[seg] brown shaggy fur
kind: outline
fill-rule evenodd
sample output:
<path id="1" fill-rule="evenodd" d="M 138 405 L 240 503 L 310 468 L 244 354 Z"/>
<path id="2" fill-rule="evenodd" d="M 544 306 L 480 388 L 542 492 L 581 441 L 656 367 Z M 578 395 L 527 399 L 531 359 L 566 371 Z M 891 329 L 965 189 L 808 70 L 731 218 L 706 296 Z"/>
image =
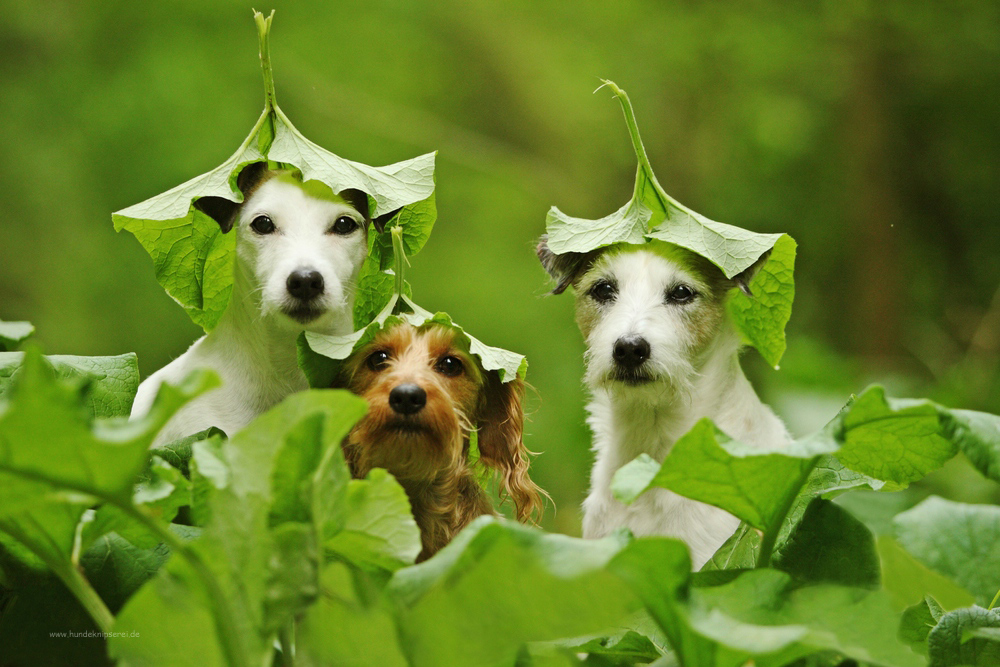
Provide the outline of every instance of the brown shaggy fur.
<path id="1" fill-rule="evenodd" d="M 528 453 L 522 441 L 524 383 L 519 379 L 503 384 L 494 372 L 483 374 L 472 357 L 455 344 L 453 329 L 435 325 L 418 328 L 402 323 L 382 333 L 348 360 L 341 378 L 334 383 L 368 400 L 369 412 L 353 429 L 342 446 L 353 476 L 361 479 L 374 467 L 386 468 L 401 483 L 409 498 L 414 516 L 420 529 L 423 548 L 416 561 L 424 561 L 444 546 L 466 525 L 481 514 L 496 514 L 487 495 L 479 485 L 468 459 L 471 430 L 477 429 L 481 464 L 497 473 L 502 495 L 513 499 L 517 519 L 526 522 L 541 508 L 540 491 L 528 476 Z M 414 414 L 402 416 L 391 408 L 388 397 L 393 388 L 412 382 L 426 392 L 426 405 Z M 451 376 L 442 371 L 441 361 L 449 356 L 461 361 L 461 372 Z"/>

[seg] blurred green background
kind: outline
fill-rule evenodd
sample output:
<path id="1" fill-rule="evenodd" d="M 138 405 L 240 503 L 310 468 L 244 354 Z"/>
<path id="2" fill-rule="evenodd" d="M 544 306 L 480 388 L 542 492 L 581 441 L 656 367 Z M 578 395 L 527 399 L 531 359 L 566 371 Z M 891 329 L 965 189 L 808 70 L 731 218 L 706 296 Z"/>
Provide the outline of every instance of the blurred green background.
<path id="1" fill-rule="evenodd" d="M 575 535 L 591 460 L 581 381 L 583 348 L 568 296 L 546 296 L 548 282 L 532 251 L 550 205 L 576 216 L 601 217 L 629 199 L 636 166 L 619 106 L 606 91 L 591 94 L 606 77 L 629 91 L 654 169 L 668 193 L 710 218 L 764 232 L 787 231 L 798 240 L 797 291 L 786 358 L 775 372 L 749 350 L 743 363 L 760 391 L 798 434 L 822 425 L 852 393 L 877 380 L 897 395 L 930 396 L 948 405 L 1000 412 L 1000 197 L 1000 5 L 994 1 L 676 2 L 443 1 L 428 3 L 370 0 L 329 3 L 275 2 L 257 9 L 277 9 L 271 41 L 278 101 L 304 135 L 343 157 L 379 166 L 437 149 L 438 222 L 427 248 L 413 259 L 410 277 L 419 304 L 448 312 L 478 338 L 528 355 L 533 387 L 526 444 L 539 453 L 532 474 L 557 502 L 543 525 Z M 246 2 L 0 1 L 0 180 L 0 319 L 33 321 L 47 352 L 94 355 L 136 351 L 145 376 L 181 353 L 200 332 L 158 286 L 148 257 L 133 236 L 113 232 L 110 214 L 221 164 L 249 132 L 263 105 L 255 28 Z M 963 500 L 998 501 L 997 491 L 957 461 L 896 504 L 933 490 Z"/>

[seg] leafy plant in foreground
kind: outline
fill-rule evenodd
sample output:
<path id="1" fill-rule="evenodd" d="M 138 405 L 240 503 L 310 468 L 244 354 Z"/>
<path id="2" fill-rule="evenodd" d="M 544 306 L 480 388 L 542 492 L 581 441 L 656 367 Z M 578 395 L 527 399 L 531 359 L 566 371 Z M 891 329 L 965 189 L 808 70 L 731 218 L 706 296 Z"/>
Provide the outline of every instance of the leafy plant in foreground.
<path id="1" fill-rule="evenodd" d="M 861 394 L 822 432 L 783 451 L 748 450 L 703 421 L 681 439 L 661 466 L 642 458 L 620 470 L 615 489 L 626 501 L 657 485 L 723 507 L 746 523 L 701 573 L 691 573 L 687 549 L 677 540 L 616 535 L 596 542 L 575 539 L 491 518 L 479 519 L 427 563 L 412 565 L 421 542 L 404 492 L 391 476 L 377 469 L 365 480 L 350 480 L 338 442 L 364 410 L 362 401 L 342 392 L 314 390 L 293 396 L 230 439 L 211 431 L 151 452 L 146 449 L 157 427 L 183 402 L 211 385 L 206 377 L 193 378 L 185 389 L 165 386 L 149 419 L 136 423 L 111 415 L 121 402 L 94 402 L 93 395 L 135 391 L 134 364 L 123 358 L 85 359 L 60 374 L 32 349 L 0 381 L 0 644 L 28 665 L 64 647 L 46 633 L 71 620 L 59 591 L 70 590 L 100 629 L 120 633 L 107 639 L 107 653 L 121 665 L 258 665 L 270 660 L 277 640 L 284 664 L 459 665 L 575 665 L 584 650 L 599 664 L 763 665 L 836 664 L 847 658 L 870 665 L 991 665 L 999 645 L 997 613 L 986 609 L 1000 585 L 995 551 L 998 510 L 931 499 L 895 518 L 893 538 L 875 540 L 868 528 L 830 498 L 857 488 L 899 489 L 963 451 L 991 478 L 997 467 L 998 416 L 888 398 L 876 387 Z M 183 505 L 198 526 L 169 524 Z M 66 588 L 43 582 L 46 570 L 54 573 Z"/>

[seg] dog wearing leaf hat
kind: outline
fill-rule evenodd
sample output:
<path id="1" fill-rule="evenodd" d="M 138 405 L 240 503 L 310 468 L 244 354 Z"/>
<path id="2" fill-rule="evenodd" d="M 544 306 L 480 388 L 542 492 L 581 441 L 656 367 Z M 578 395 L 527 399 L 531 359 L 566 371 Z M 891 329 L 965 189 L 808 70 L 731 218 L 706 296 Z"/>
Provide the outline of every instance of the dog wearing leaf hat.
<path id="1" fill-rule="evenodd" d="M 547 272 L 558 282 L 554 294 L 572 288 L 576 296 L 576 321 L 587 343 L 585 381 L 591 393 L 588 423 L 593 431 L 595 456 L 590 491 L 584 502 L 583 536 L 596 539 L 624 526 L 637 535 L 664 535 L 682 538 L 690 548 L 694 567 L 701 567 L 736 529 L 739 520 L 723 510 L 658 488 L 645 493 L 629 506 L 614 498 L 611 488 L 614 473 L 642 453 L 662 462 L 675 442 L 699 420 L 708 416 L 729 436 L 748 445 L 772 445 L 790 440 L 782 421 L 758 397 L 738 364 L 742 341 L 728 313 L 725 302 L 734 288 L 744 289 L 766 256 L 740 275 L 728 280 L 714 264 L 690 251 L 664 243 L 618 244 L 588 253 L 553 254 L 543 236 L 536 251 Z"/>
<path id="2" fill-rule="evenodd" d="M 242 169 L 237 183 L 245 198 L 241 205 L 219 197 L 202 197 L 194 206 L 215 220 L 225 233 L 236 233 L 236 254 L 233 289 L 228 306 L 217 326 L 193 344 L 185 353 L 146 379 L 140 386 L 131 412 L 133 418 L 147 413 L 161 383 L 179 384 L 193 369 L 213 369 L 221 378 L 222 386 L 198 397 L 179 410 L 158 435 L 154 446 L 215 426 L 230 435 L 293 392 L 308 388 L 307 380 L 297 364 L 296 339 L 303 330 L 332 334 L 351 332 L 355 282 L 367 252 L 366 228 L 370 224 L 366 194 L 351 189 L 336 194 L 319 181 L 302 182 L 293 172 L 268 170 L 266 162 L 258 162 Z"/>

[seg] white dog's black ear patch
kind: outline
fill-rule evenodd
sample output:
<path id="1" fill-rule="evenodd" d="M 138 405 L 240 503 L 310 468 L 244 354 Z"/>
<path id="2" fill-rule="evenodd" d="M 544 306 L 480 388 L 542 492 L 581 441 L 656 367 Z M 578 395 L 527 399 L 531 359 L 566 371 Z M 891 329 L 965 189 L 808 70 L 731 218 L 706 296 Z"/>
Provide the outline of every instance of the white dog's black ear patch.
<path id="1" fill-rule="evenodd" d="M 370 220 L 368 195 L 362 191 L 357 189 L 346 189 L 338 193 L 339 196 L 361 214 L 366 221 Z"/>
<path id="2" fill-rule="evenodd" d="M 228 233 L 232 228 L 239 208 L 241 204 L 222 197 L 207 196 L 197 199 L 194 203 L 195 207 L 216 221 L 219 225 L 223 233 Z M 243 168 L 237 178 L 237 186 L 243 194 L 245 201 L 256 188 L 262 183 L 267 172 L 267 162 L 257 162 L 250 164 Z"/>
<path id="3" fill-rule="evenodd" d="M 552 290 L 552 294 L 559 294 L 565 291 L 568 287 L 576 282 L 578 278 L 584 274 L 599 254 L 599 250 L 583 253 L 572 252 L 560 254 L 552 253 L 547 244 L 547 235 L 542 235 L 536 247 L 536 254 L 542 265 L 552 278 L 557 281 L 556 287 Z"/>

